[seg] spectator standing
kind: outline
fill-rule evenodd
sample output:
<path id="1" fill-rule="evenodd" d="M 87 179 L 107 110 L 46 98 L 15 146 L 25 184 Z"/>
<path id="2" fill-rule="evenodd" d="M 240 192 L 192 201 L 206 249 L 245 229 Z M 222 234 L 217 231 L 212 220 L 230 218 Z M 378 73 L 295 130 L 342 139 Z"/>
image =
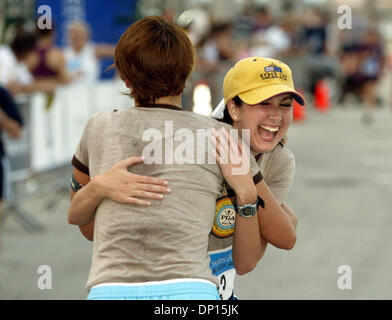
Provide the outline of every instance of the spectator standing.
<path id="1" fill-rule="evenodd" d="M 10 45 L 2 45 L 0 48 L 0 85 L 8 88 L 12 93 L 15 91 L 25 91 L 22 87 L 27 86 L 33 82 L 33 78 L 28 69 L 28 62 L 33 54 L 36 46 L 36 38 L 34 34 L 23 30 L 21 27 L 17 31 L 15 36 Z"/>
<path id="2" fill-rule="evenodd" d="M 114 56 L 115 46 L 108 44 L 95 44 L 90 41 L 90 31 L 88 25 L 83 22 L 73 22 L 69 28 L 69 39 L 70 45 L 64 49 L 64 54 L 66 62 L 67 71 L 74 77 L 77 78 L 76 82 L 93 83 L 99 80 L 100 72 L 100 59 L 105 58 L 113 58 Z"/>
<path id="3" fill-rule="evenodd" d="M 12 138 L 16 139 L 20 137 L 21 129 L 23 123 L 22 118 L 18 110 L 17 106 L 10 95 L 7 90 L 0 86 L 0 131 L 6 133 Z M 0 229 L 1 227 L 2 221 L 3 201 L 9 199 L 10 195 L 10 164 L 6 154 L 0 134 Z M 1 247 L 1 228 L 0 230 L 0 249 Z"/>
<path id="4" fill-rule="evenodd" d="M 31 59 L 29 67 L 35 79 L 51 80 L 59 84 L 71 83 L 72 79 L 69 75 L 66 69 L 65 59 L 62 50 L 54 45 L 55 37 L 55 33 L 54 29 L 41 29 L 37 27 L 36 31 L 38 40 L 36 50 L 33 58 Z"/>
<path id="5" fill-rule="evenodd" d="M 57 85 L 57 83 L 47 79 L 34 79 L 34 78 L 30 71 L 36 59 L 35 54 L 36 45 L 37 41 L 36 34 L 25 30 L 22 27 L 17 29 L 16 35 L 11 42 L 10 46 L 4 45 L 0 47 L 0 84 L 8 90 L 8 92 L 14 96 L 24 93 L 29 93 L 39 91 L 50 93 L 54 91 Z"/>

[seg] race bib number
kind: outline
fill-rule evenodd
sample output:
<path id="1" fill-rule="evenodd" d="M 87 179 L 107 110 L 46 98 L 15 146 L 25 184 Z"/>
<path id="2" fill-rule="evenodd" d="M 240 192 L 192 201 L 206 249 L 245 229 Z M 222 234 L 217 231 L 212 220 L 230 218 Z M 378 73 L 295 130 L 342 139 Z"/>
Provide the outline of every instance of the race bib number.
<path id="1" fill-rule="evenodd" d="M 219 284 L 219 294 L 222 300 L 228 300 L 232 296 L 234 287 L 235 270 L 232 257 L 232 248 L 231 246 L 225 249 L 209 252 L 210 258 L 210 266 L 214 275 L 218 278 Z"/>

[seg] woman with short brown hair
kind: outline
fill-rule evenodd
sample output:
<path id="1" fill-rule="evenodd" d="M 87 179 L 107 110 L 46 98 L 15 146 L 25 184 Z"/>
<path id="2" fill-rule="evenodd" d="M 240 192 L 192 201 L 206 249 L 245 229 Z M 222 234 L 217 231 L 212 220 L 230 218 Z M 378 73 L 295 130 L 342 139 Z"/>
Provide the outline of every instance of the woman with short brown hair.
<path id="1" fill-rule="evenodd" d="M 160 97 L 181 95 L 184 89 L 186 80 L 192 71 L 194 64 L 194 49 L 187 35 L 176 24 L 170 24 L 161 17 L 149 17 L 144 19 L 145 24 L 137 22 L 122 35 L 115 49 L 115 64 L 120 76 L 131 90 L 131 95 L 138 103 L 152 103 Z"/>

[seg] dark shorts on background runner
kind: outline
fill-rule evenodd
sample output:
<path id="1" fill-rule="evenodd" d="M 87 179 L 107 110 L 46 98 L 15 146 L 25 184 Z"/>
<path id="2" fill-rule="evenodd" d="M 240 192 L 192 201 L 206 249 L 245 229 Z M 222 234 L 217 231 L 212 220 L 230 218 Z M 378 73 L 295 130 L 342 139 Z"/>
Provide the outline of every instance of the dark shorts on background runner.
<path id="1" fill-rule="evenodd" d="M 10 198 L 10 188 L 11 184 L 10 175 L 10 164 L 8 158 L 4 156 L 1 156 L 0 159 L 0 199 L 4 199 L 6 200 Z"/>

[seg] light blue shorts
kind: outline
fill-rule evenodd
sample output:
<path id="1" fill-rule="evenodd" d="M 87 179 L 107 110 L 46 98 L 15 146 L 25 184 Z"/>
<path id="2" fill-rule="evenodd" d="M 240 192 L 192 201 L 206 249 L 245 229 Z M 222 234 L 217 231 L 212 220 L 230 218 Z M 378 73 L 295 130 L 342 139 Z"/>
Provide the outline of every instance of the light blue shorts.
<path id="1" fill-rule="evenodd" d="M 213 283 L 205 280 L 197 279 L 175 279 L 173 280 L 148 282 L 131 284 L 127 283 L 110 283 L 102 284 L 92 287 L 86 300 L 220 300 L 217 288 Z"/>

